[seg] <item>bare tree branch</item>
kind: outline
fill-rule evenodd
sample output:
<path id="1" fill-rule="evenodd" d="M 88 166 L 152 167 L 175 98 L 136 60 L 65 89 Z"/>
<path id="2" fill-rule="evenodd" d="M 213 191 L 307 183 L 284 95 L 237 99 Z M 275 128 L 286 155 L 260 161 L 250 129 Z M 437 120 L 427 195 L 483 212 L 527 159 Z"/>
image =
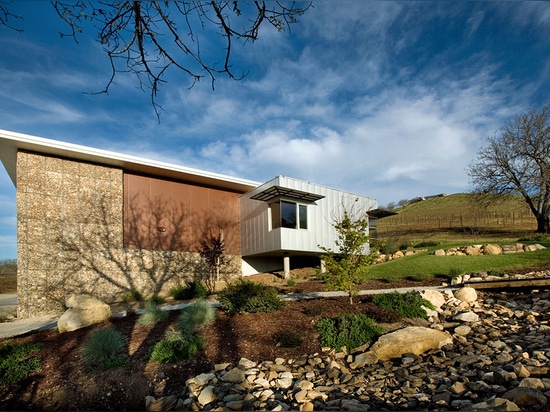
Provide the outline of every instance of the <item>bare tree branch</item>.
<path id="1" fill-rule="evenodd" d="M 279 31 L 287 29 L 312 6 L 306 2 L 301 8 L 293 2 L 288 6 L 281 2 L 212 0 L 208 1 L 147 1 L 84 2 L 70 3 L 54 0 L 52 4 L 57 13 L 70 29 L 68 33 L 59 32 L 62 37 L 72 37 L 76 43 L 84 25 L 91 23 L 98 29 L 98 38 L 110 60 L 112 73 L 104 89 L 97 93 L 108 93 L 118 73 L 130 73 L 135 75 L 142 90 L 150 89 L 151 101 L 158 118 L 162 109 L 157 102 L 156 97 L 168 71 L 172 67 L 186 74 L 190 79 L 190 88 L 204 77 L 209 78 L 213 89 L 217 75 L 224 75 L 235 80 L 241 80 L 247 73 L 236 74 L 231 66 L 232 49 L 235 40 L 243 42 L 258 40 L 260 28 L 267 22 Z M 221 37 L 224 63 L 218 64 L 217 53 L 210 52 L 208 57 L 202 54 L 200 32 L 207 33 L 216 33 Z"/>

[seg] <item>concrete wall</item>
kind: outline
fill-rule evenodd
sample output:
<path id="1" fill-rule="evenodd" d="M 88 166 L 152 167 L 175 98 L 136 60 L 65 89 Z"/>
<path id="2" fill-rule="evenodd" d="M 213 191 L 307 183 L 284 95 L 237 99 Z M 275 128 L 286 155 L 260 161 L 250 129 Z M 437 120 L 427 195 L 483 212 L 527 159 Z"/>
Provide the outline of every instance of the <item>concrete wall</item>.
<path id="1" fill-rule="evenodd" d="M 124 174 L 122 169 L 91 164 L 25 152 L 18 152 L 17 157 L 18 262 L 18 317 L 26 318 L 64 310 L 65 299 L 73 293 L 88 293 L 108 302 L 119 299 L 124 291 L 137 290 L 146 296 L 166 292 L 173 286 L 204 275 L 204 268 L 200 263 L 199 253 L 124 249 L 124 236 L 123 213 L 124 207 L 123 188 Z M 232 262 L 224 268 L 222 275 L 228 277 L 240 275 L 240 256 L 230 256 Z"/>

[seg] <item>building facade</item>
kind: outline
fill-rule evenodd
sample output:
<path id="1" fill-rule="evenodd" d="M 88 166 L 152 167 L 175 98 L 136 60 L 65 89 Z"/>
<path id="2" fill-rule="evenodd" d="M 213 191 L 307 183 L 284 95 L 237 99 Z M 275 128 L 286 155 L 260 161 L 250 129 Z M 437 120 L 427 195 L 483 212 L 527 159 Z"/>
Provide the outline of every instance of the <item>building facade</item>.
<path id="1" fill-rule="evenodd" d="M 227 261 L 220 274 L 224 281 L 259 272 L 288 269 L 306 259 L 319 263 L 320 245 L 333 248 L 336 234 L 332 224 L 344 207 L 364 213 L 377 207 L 376 200 L 281 176 L 263 184 L 256 182 L 17 133 L 0 130 L 0 157 L 16 188 L 18 252 L 18 317 L 26 318 L 62 310 L 67 297 L 74 293 L 87 293 L 109 302 L 117 300 L 127 291 L 137 291 L 146 296 L 166 293 L 171 287 L 204 277 L 208 271 L 199 255 L 202 240 L 213 234 L 222 233 Z"/>

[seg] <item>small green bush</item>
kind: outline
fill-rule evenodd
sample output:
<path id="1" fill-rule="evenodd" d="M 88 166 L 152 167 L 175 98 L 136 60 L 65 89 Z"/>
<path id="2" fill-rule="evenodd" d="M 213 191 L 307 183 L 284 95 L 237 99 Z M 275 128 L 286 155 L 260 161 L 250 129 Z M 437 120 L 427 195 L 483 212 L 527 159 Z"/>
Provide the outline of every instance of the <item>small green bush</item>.
<path id="1" fill-rule="evenodd" d="M 133 290 L 129 290 L 123 293 L 123 300 L 128 303 L 133 302 L 140 301 L 144 300 L 142 295 L 139 291 Z"/>
<path id="2" fill-rule="evenodd" d="M 168 312 L 160 308 L 157 303 L 152 301 L 148 301 L 145 305 L 145 311 L 138 317 L 137 323 L 143 325 L 153 324 L 165 319 L 168 317 Z"/>
<path id="3" fill-rule="evenodd" d="M 205 301 L 200 301 L 190 306 L 183 308 L 177 322 L 177 325 L 180 330 L 186 330 L 194 332 L 207 325 L 213 323 L 216 318 L 216 312 L 214 308 Z"/>
<path id="4" fill-rule="evenodd" d="M 292 279 L 289 279 L 287 282 L 287 286 L 292 287 L 296 285 L 296 281 Z"/>
<path id="5" fill-rule="evenodd" d="M 127 340 L 121 333 L 112 328 L 105 328 L 96 331 L 85 340 L 82 348 L 81 355 L 89 370 L 100 370 L 122 366 L 126 365 L 128 361 L 128 357 L 124 352 L 126 348 Z"/>
<path id="6" fill-rule="evenodd" d="M 249 312 L 269 312 L 281 309 L 286 304 L 278 297 L 277 290 L 273 287 L 264 285 L 248 281 L 241 281 L 228 285 L 225 289 L 220 292 L 219 297 L 220 306 L 226 312 L 231 315 Z"/>
<path id="7" fill-rule="evenodd" d="M 162 297 L 158 295 L 154 295 L 148 299 L 147 302 L 150 303 L 158 305 L 165 303 L 165 299 Z"/>
<path id="8" fill-rule="evenodd" d="M 210 292 L 202 281 L 198 281 L 187 282 L 186 286 L 179 285 L 172 288 L 168 293 L 176 300 L 186 300 L 198 298 L 204 298 L 208 296 Z"/>
<path id="9" fill-rule="evenodd" d="M 37 352 L 42 348 L 43 344 L 39 343 L 17 344 L 9 344 L 8 341 L 4 341 L 4 346 L 0 347 L 0 386 L 15 382 L 27 377 L 30 373 L 40 370 L 40 357 L 35 356 L 29 357 L 30 354 Z"/>
<path id="10" fill-rule="evenodd" d="M 376 322 L 381 323 L 395 323 L 403 319 L 402 314 L 392 309 L 386 309 L 379 306 L 376 306 L 368 311 L 368 316 L 375 320 Z"/>
<path id="11" fill-rule="evenodd" d="M 435 307 L 428 301 L 422 298 L 419 292 L 415 291 L 406 292 L 402 294 L 396 291 L 392 292 L 379 294 L 373 297 L 373 303 L 385 309 L 398 311 L 403 316 L 407 318 L 426 318 L 427 314 L 425 309 L 422 306 L 426 307 L 430 309 L 435 309 Z"/>
<path id="12" fill-rule="evenodd" d="M 344 347 L 350 350 L 370 342 L 379 336 L 384 333 L 384 328 L 376 324 L 374 320 L 362 314 L 343 314 L 333 318 L 325 318 L 316 323 L 316 327 L 320 334 L 321 345 L 329 347 L 339 351 Z"/>
<path id="13" fill-rule="evenodd" d="M 166 334 L 166 338 L 154 345 L 149 358 L 152 361 L 162 363 L 173 363 L 186 360 L 194 356 L 197 352 L 205 347 L 205 341 L 203 337 L 188 331 L 170 331 Z"/>
<path id="14" fill-rule="evenodd" d="M 280 332 L 276 334 L 275 338 L 278 346 L 286 348 L 292 348 L 297 347 L 301 345 L 303 341 L 301 334 L 299 332 L 286 330 Z"/>

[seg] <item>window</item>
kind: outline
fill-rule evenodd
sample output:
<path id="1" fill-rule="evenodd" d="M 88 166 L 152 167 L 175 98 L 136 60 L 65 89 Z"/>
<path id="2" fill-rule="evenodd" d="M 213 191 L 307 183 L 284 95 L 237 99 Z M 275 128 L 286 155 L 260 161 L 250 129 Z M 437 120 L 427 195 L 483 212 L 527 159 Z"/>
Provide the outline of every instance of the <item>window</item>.
<path id="1" fill-rule="evenodd" d="M 287 201 L 279 201 L 281 202 L 272 203 L 271 205 L 272 229 L 282 227 L 296 229 L 307 229 L 307 205 L 299 204 Z"/>

